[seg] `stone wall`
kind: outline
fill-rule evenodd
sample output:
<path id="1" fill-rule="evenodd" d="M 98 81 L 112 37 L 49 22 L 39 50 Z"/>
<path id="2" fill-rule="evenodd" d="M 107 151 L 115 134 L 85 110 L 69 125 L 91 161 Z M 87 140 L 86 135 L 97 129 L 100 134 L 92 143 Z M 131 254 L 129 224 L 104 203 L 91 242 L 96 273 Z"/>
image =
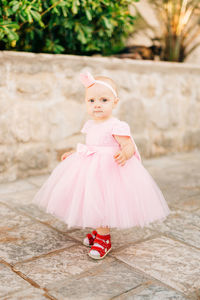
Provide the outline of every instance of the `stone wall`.
<path id="1" fill-rule="evenodd" d="M 143 61 L 125 59 L 63 55 L 38 54 L 18 52 L 1 51 L 0 56 L 0 182 L 12 181 L 18 178 L 49 172 L 59 163 L 61 154 L 65 151 L 76 147 L 77 142 L 84 142 L 84 135 L 80 133 L 81 127 L 88 118 L 84 102 L 84 89 L 79 80 L 79 73 L 85 70 L 89 70 L 95 75 L 99 74 L 109 76 L 115 80 L 119 87 L 120 102 L 112 115 L 129 123 L 134 138 L 142 157 L 146 158 L 176 152 L 190 151 L 195 148 L 200 148 L 200 67 L 195 65 L 163 62 Z"/>

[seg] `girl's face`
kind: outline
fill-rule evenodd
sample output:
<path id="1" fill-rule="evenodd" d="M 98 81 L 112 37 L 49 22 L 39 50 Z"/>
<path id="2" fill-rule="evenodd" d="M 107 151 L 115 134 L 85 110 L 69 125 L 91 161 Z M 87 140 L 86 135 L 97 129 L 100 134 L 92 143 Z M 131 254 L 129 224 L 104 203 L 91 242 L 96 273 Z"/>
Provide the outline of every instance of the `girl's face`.
<path id="1" fill-rule="evenodd" d="M 88 88 L 86 88 L 85 100 L 88 114 L 94 119 L 97 120 L 103 120 L 108 118 L 112 115 L 112 111 L 113 109 L 116 105 L 119 100 L 120 99 L 116 98 L 110 89 L 103 85 L 98 83 L 95 83 L 95 84 Z"/>

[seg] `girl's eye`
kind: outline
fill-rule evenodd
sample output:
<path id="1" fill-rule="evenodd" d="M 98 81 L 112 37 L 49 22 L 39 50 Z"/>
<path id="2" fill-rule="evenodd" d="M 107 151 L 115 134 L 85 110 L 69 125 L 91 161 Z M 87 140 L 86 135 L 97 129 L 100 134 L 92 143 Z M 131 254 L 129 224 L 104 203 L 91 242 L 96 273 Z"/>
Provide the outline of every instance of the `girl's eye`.
<path id="1" fill-rule="evenodd" d="M 108 100 L 105 98 L 104 97 L 103 102 L 106 102 Z"/>
<path id="2" fill-rule="evenodd" d="M 94 102 L 94 99 L 90 99 L 89 102 Z"/>

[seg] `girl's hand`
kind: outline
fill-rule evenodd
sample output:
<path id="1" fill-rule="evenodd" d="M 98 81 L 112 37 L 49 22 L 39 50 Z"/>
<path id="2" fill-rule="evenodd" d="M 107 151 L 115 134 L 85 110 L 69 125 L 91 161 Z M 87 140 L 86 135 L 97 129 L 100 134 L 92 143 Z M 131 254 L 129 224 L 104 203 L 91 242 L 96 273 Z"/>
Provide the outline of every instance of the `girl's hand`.
<path id="1" fill-rule="evenodd" d="M 64 153 L 61 157 L 61 161 L 62 161 L 67 158 L 70 154 L 74 153 L 76 151 L 71 151 Z"/>
<path id="2" fill-rule="evenodd" d="M 122 151 L 117 151 L 119 152 L 115 153 L 114 158 L 117 163 L 122 166 L 124 166 L 126 162 L 127 159 L 125 153 Z"/>
<path id="3" fill-rule="evenodd" d="M 116 139 L 120 146 L 120 152 L 119 150 L 116 154 L 115 152 L 114 158 L 117 163 L 123 165 L 121 166 L 125 165 L 126 161 L 131 158 L 134 154 L 135 152 L 135 148 L 130 136 L 122 136 L 114 135 L 115 140 Z"/>

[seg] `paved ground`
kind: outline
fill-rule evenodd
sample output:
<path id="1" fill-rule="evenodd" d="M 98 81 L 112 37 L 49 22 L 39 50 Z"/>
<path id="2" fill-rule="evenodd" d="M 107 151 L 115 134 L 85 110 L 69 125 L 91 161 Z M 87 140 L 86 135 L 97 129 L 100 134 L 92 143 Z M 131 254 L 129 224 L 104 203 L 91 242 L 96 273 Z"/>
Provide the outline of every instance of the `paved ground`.
<path id="1" fill-rule="evenodd" d="M 159 185 L 173 213 L 162 224 L 156 223 L 142 229 L 138 227 L 118 232 L 113 229 L 111 232 L 113 249 L 104 260 L 96 261 L 87 255 L 88 248 L 82 245 L 82 240 L 87 231 L 77 229 L 67 230 L 65 224 L 52 216 L 44 213 L 30 203 L 33 196 L 47 177 L 43 176 L 31 177 L 13 183 L 0 184 L 0 299 L 22 299 L 27 300 L 38 299 L 87 299 L 146 300 L 151 299 L 155 300 L 170 299 L 200 299 L 200 150 L 189 153 L 184 153 L 148 160 L 143 160 L 144 165 Z"/>

